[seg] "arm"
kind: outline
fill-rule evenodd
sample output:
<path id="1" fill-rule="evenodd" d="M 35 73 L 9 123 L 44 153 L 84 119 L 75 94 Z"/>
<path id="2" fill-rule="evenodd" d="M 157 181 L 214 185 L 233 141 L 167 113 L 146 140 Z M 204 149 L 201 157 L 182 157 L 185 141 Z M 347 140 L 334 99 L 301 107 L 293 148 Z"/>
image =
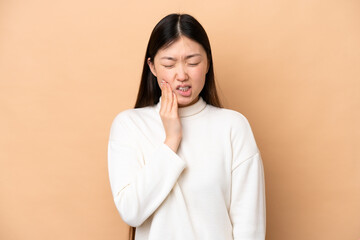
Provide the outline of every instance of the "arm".
<path id="1" fill-rule="evenodd" d="M 233 154 L 232 177 L 230 215 L 233 226 L 233 234 L 234 240 L 264 240 L 266 231 L 266 211 L 265 188 L 264 172 L 263 165 L 260 153 L 258 150 L 249 124 L 245 117 L 243 117 L 243 122 L 239 124 L 240 128 L 234 129 L 233 134 Z"/>
<path id="2" fill-rule="evenodd" d="M 185 167 L 185 162 L 173 151 L 164 143 L 155 148 L 147 160 L 144 166 L 140 165 L 142 154 L 134 143 L 129 132 L 128 127 L 124 126 L 120 119 L 115 119 L 112 125 L 110 133 L 110 138 L 108 146 L 108 166 L 110 182 L 115 204 L 124 222 L 131 226 L 136 227 L 140 225 L 155 211 L 168 195 Z"/>
<path id="3" fill-rule="evenodd" d="M 265 187 L 262 161 L 259 152 L 248 159 L 246 160 L 232 171 L 232 189 L 231 208 L 230 213 L 233 225 L 233 232 L 234 240 L 265 240 L 266 224 Z"/>

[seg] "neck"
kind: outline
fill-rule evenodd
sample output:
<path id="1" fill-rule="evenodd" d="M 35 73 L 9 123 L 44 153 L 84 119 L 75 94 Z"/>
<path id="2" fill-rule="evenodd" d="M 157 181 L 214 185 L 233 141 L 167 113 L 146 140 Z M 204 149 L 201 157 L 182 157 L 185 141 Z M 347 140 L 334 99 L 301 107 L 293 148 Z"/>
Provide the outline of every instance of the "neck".
<path id="1" fill-rule="evenodd" d="M 179 103 L 178 107 L 181 108 L 190 106 L 194 104 L 199 100 L 199 95 L 197 98 L 192 101 L 192 102 L 187 105 L 180 105 Z"/>

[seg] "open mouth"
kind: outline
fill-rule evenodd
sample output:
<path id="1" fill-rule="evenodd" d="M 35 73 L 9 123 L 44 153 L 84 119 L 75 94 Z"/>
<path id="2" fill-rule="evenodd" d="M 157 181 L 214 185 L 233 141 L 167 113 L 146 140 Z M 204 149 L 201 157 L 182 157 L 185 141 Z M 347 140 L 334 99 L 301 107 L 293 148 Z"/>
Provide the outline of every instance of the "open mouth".
<path id="1" fill-rule="evenodd" d="M 179 87 L 175 90 L 182 96 L 187 97 L 191 95 L 191 92 L 192 90 L 190 86 L 186 86 L 184 87 Z"/>
<path id="2" fill-rule="evenodd" d="M 189 86 L 185 86 L 187 87 L 179 87 L 178 90 L 185 92 L 189 90 L 191 87 Z"/>

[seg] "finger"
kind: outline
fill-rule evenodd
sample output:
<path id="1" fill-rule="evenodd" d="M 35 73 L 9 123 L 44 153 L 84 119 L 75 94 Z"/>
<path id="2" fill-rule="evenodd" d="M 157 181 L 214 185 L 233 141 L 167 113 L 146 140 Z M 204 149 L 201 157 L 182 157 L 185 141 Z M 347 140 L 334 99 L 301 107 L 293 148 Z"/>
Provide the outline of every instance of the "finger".
<path id="1" fill-rule="evenodd" d="M 165 81 L 163 80 L 161 80 L 160 84 L 160 88 L 162 92 L 163 90 L 163 86 Z"/>
<path id="2" fill-rule="evenodd" d="M 166 100 L 167 91 L 166 87 L 166 83 L 163 79 L 160 85 L 161 85 L 161 106 L 160 111 L 163 112 L 164 112 L 164 111 L 166 108 L 167 101 Z"/>
<path id="3" fill-rule="evenodd" d="M 171 84 L 166 83 L 166 98 L 167 96 L 166 101 L 167 99 L 166 108 L 166 112 L 169 113 L 170 113 L 172 107 L 172 103 L 173 99 L 172 92 L 170 85 Z"/>
<path id="4" fill-rule="evenodd" d="M 177 97 L 175 93 L 173 91 L 173 99 L 172 110 L 176 115 L 177 117 L 178 113 L 178 106 Z"/>

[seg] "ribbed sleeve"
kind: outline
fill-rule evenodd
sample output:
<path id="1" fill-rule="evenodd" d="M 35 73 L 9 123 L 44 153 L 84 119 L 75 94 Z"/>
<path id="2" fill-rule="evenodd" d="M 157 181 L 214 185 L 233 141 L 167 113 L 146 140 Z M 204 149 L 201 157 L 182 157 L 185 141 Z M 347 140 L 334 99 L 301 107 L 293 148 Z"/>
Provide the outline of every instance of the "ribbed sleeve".
<path id="1" fill-rule="evenodd" d="M 257 148 L 250 126 L 246 118 L 241 115 L 241 117 L 232 130 L 232 139 L 233 157 L 231 179 L 231 193 L 230 216 L 233 227 L 233 240 L 265 240 L 266 224 L 266 211 L 265 188 L 265 182 L 263 165 L 260 153 Z"/>
<path id="2" fill-rule="evenodd" d="M 153 150 L 146 158 L 146 164 L 141 164 L 144 157 L 135 144 L 136 136 L 130 134 L 129 128 L 123 121 L 124 117 L 119 116 L 113 121 L 110 132 L 110 137 L 108 145 L 108 165 L 110 184 L 114 199 L 115 204 L 124 222 L 131 226 L 135 227 L 139 226 L 157 209 L 167 196 L 173 187 L 186 165 L 184 161 L 164 143 L 157 145 Z"/>

